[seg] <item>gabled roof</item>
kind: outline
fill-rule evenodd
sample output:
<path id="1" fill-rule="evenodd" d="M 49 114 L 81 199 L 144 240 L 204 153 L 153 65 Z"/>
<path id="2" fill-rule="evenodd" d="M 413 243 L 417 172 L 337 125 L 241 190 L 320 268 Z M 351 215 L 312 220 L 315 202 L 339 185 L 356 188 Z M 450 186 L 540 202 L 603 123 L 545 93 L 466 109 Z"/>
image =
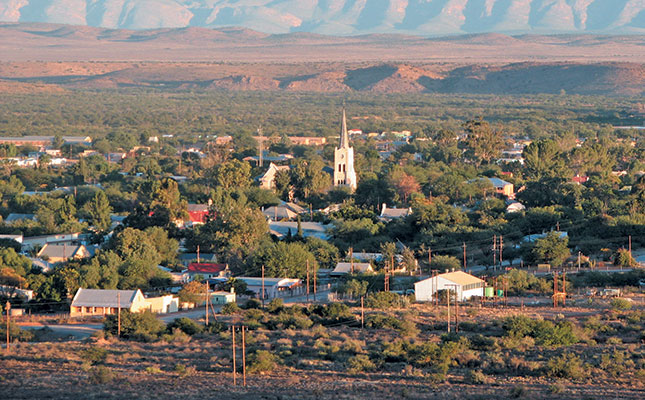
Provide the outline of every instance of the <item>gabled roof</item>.
<path id="1" fill-rule="evenodd" d="M 187 211 L 190 212 L 208 212 L 209 210 L 209 205 L 207 204 L 187 204 Z"/>
<path id="2" fill-rule="evenodd" d="M 349 262 L 339 262 L 336 266 L 332 272 L 332 274 L 346 274 L 351 273 L 353 268 L 354 273 L 361 273 L 370 272 L 373 270 L 370 263 L 366 263 L 356 262 L 353 263 Z"/>
<path id="3" fill-rule="evenodd" d="M 51 258 L 60 258 L 67 259 L 75 257 L 78 253 L 84 251 L 82 250 L 87 250 L 84 245 L 62 245 L 46 243 L 38 253 L 37 256 L 41 258 L 45 256 Z"/>
<path id="4" fill-rule="evenodd" d="M 292 219 L 296 218 L 298 214 L 290 209 L 286 207 L 282 206 L 272 206 L 265 209 L 262 213 L 267 217 L 275 220 L 288 219 Z"/>
<path id="5" fill-rule="evenodd" d="M 79 288 L 72 301 L 71 307 L 79 307 L 83 306 L 90 307 L 110 307 L 115 308 L 119 306 L 122 308 L 130 308 L 136 296 L 140 291 L 139 289 L 133 290 L 115 290 L 93 289 L 87 289 Z M 119 293 L 120 295 L 120 302 L 119 299 Z"/>
<path id="6" fill-rule="evenodd" d="M 228 268 L 228 264 L 210 263 L 198 263 L 194 262 L 189 264 L 187 268 L 187 273 L 191 273 L 214 274 L 219 273 L 224 271 Z"/>
<path id="7" fill-rule="evenodd" d="M 411 208 L 387 208 L 386 204 L 383 204 L 383 207 L 381 212 L 380 217 L 387 218 L 400 218 L 408 216 L 411 212 Z"/>
<path id="8" fill-rule="evenodd" d="M 462 286 L 465 285 L 480 283 L 485 282 L 481 279 L 469 274 L 462 271 L 454 271 L 456 272 L 451 272 L 438 275 L 438 277 L 448 280 Z"/>

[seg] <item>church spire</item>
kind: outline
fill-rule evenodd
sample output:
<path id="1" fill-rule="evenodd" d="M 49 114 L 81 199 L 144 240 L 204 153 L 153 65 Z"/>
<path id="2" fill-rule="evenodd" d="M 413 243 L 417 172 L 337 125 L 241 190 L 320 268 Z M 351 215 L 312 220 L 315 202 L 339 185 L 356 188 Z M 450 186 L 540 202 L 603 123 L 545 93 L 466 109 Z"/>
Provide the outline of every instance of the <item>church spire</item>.
<path id="1" fill-rule="evenodd" d="M 340 144 L 339 148 L 345 148 L 349 147 L 349 141 L 347 129 L 346 116 L 345 108 L 343 107 L 341 126 L 341 133 Z"/>

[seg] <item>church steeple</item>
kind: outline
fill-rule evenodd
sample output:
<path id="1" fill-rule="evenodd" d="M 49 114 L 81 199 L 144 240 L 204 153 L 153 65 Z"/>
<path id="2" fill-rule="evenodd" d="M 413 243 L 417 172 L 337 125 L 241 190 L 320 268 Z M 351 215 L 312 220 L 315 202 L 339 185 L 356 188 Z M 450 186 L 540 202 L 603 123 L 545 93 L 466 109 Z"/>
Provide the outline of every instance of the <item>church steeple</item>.
<path id="1" fill-rule="evenodd" d="M 356 173 L 354 169 L 354 150 L 350 145 L 347 128 L 345 108 L 343 106 L 341 125 L 341 131 L 339 147 L 336 148 L 334 154 L 334 186 L 338 187 L 340 186 L 349 187 L 352 191 L 356 189 L 357 183 Z"/>
<path id="2" fill-rule="evenodd" d="M 349 141 L 347 129 L 346 116 L 345 108 L 343 106 L 342 116 L 341 127 L 340 144 L 339 148 L 345 148 L 349 147 Z"/>

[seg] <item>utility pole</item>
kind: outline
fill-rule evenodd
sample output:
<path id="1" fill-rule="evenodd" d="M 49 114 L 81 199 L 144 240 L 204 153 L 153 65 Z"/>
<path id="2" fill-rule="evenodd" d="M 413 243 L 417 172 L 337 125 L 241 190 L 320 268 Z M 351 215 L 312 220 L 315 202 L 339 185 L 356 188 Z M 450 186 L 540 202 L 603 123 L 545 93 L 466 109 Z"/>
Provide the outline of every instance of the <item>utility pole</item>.
<path id="1" fill-rule="evenodd" d="M 6 317 L 6 352 L 10 354 L 10 313 L 11 305 L 9 301 L 7 300 L 5 305 Z"/>
<path id="2" fill-rule="evenodd" d="M 364 329 L 364 298 L 365 297 L 361 296 L 361 329 Z"/>
<path id="3" fill-rule="evenodd" d="M 205 284 L 205 325 L 208 326 L 209 322 L 209 312 L 208 314 L 209 308 L 209 288 L 208 281 L 206 281 Z"/>
<path id="4" fill-rule="evenodd" d="M 197 259 L 197 263 L 200 263 L 200 247 L 198 244 L 196 250 Z"/>
<path id="5" fill-rule="evenodd" d="M 447 319 L 448 323 L 447 328 L 447 332 L 450 333 L 451 326 L 450 307 L 450 291 L 448 288 L 447 299 Z"/>
<path id="6" fill-rule="evenodd" d="M 118 324 L 117 333 L 117 337 L 121 338 L 120 337 L 121 327 L 121 316 L 120 318 L 121 313 L 120 300 L 121 295 L 119 291 L 117 294 L 117 326 Z"/>
<path id="7" fill-rule="evenodd" d="M 306 265 L 307 270 L 306 275 L 306 294 L 307 302 L 309 302 L 310 284 L 310 279 L 309 264 L 309 260 L 307 260 Z"/>
<path id="8" fill-rule="evenodd" d="M 246 387 L 246 366 L 245 345 L 245 327 L 243 324 L 241 328 L 242 338 L 242 352 L 243 372 L 243 386 Z"/>
<path id="9" fill-rule="evenodd" d="M 262 306 L 264 309 L 265 297 L 265 267 L 266 266 L 262 265 L 262 290 L 261 294 Z"/>
<path id="10" fill-rule="evenodd" d="M 497 235 L 494 235 L 493 242 L 493 248 L 492 246 L 493 254 L 493 266 L 495 270 L 496 265 L 497 241 Z"/>
<path id="11" fill-rule="evenodd" d="M 354 267 L 353 254 L 353 250 L 350 246 L 349 250 L 350 266 L 350 274 L 354 275 Z"/>
<path id="12" fill-rule="evenodd" d="M 499 251 L 499 255 L 500 269 L 502 268 L 503 258 L 503 235 L 500 235 Z"/>
<path id="13" fill-rule="evenodd" d="M 428 250 L 428 258 L 429 268 L 431 268 L 432 256 L 432 251 L 430 247 Z"/>
<path id="14" fill-rule="evenodd" d="M 458 328 L 459 319 L 458 321 L 459 315 L 458 317 L 459 312 L 458 303 L 459 302 L 458 295 L 458 285 L 456 284 L 445 285 L 448 287 L 448 291 L 447 295 L 449 300 L 452 295 L 452 290 L 451 292 L 450 287 L 454 287 L 455 303 L 455 332 L 459 332 L 459 326 Z M 448 299 L 448 303 L 449 305 L 449 301 Z M 450 330 L 447 331 L 450 332 Z"/>
<path id="15" fill-rule="evenodd" d="M 556 230 L 559 231 L 560 231 L 560 225 L 559 221 L 557 221 L 556 226 Z"/>
<path id="16" fill-rule="evenodd" d="M 313 296 L 314 302 L 316 302 L 317 284 L 317 271 L 314 270 L 313 273 Z"/>
<path id="17" fill-rule="evenodd" d="M 467 267 L 466 252 L 466 245 L 464 241 L 463 246 L 463 266 L 465 272 Z"/>
<path id="18" fill-rule="evenodd" d="M 581 266 L 581 251 L 578 251 L 578 273 L 579 273 Z"/>
<path id="19" fill-rule="evenodd" d="M 235 337 L 235 325 L 231 325 L 232 335 L 232 351 L 233 371 L 233 384 L 235 387 L 236 383 L 236 358 Z"/>
<path id="20" fill-rule="evenodd" d="M 628 240 L 628 249 L 630 257 L 631 259 L 632 255 L 632 237 L 633 236 L 629 235 Z"/>

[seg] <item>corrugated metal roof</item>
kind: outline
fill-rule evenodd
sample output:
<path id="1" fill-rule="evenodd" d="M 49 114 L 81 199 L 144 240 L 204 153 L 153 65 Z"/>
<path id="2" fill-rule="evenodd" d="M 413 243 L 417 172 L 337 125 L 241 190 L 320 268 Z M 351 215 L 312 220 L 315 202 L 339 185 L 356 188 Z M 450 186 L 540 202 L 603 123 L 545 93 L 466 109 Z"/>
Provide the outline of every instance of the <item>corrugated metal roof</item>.
<path id="1" fill-rule="evenodd" d="M 338 274 L 339 273 L 344 273 L 342 274 L 350 273 L 352 268 L 352 263 L 348 262 L 339 262 L 336 266 L 332 273 Z M 365 272 L 372 271 L 371 263 L 367 263 L 353 262 L 353 268 L 354 272 L 359 272 L 363 273 Z"/>
<path id="2" fill-rule="evenodd" d="M 466 285 L 485 282 L 483 280 L 462 271 L 454 271 L 456 272 L 451 272 L 438 275 L 440 277 L 460 285 Z"/>
<path id="3" fill-rule="evenodd" d="M 119 306 L 122 308 L 130 308 L 134 300 L 139 289 L 133 290 L 116 290 L 94 289 L 87 289 L 79 288 L 72 302 L 71 306 L 75 307 L 79 307 L 83 306 L 88 307 L 110 307 L 115 308 Z M 118 297 L 119 292 L 120 294 L 120 304 Z"/>

